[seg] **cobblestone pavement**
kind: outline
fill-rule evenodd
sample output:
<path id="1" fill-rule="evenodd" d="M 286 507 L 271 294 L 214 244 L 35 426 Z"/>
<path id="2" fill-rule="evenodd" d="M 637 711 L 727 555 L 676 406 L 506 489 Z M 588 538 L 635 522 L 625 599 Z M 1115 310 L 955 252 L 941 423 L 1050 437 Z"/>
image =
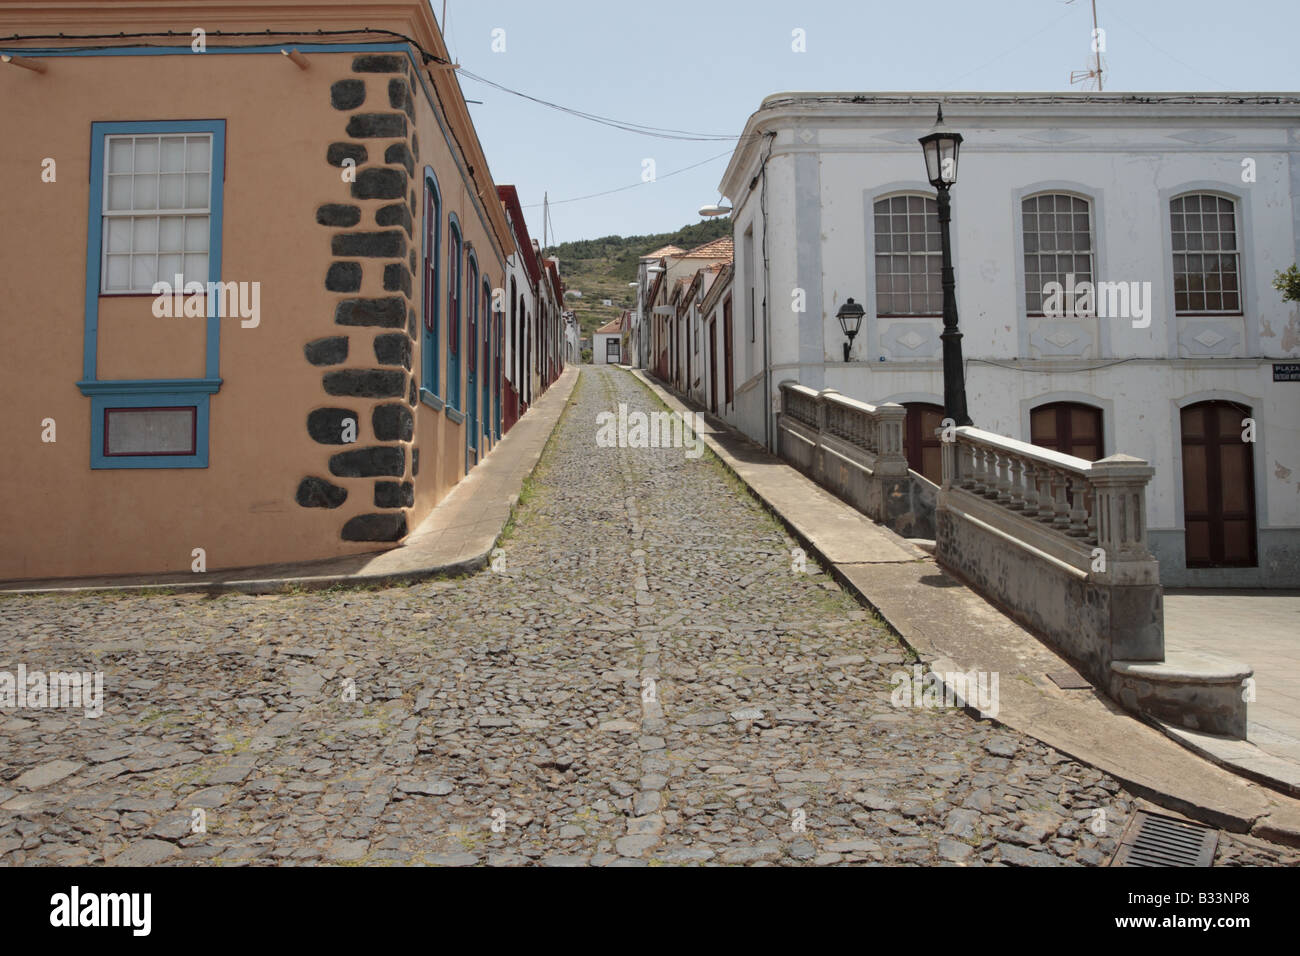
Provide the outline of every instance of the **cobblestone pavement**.
<path id="1" fill-rule="evenodd" d="M 810 562 L 797 574 L 794 542 L 710 456 L 690 458 L 684 449 L 597 448 L 597 414 L 603 410 L 656 408 L 654 398 L 624 371 L 587 368 L 490 572 L 384 590 L 344 590 L 271 596 L 40 597 L 0 599 L 0 671 L 103 671 L 105 707 L 98 719 L 69 708 L 0 711 L 0 863 L 378 863 L 595 865 L 911 863 L 1101 864 L 1108 859 L 1135 803 L 1115 781 L 1023 736 L 949 709 L 892 707 L 890 675 L 908 665 L 898 641 Z M 1248 838 L 1224 837 L 1219 863 L 1295 863 L 1296 853 Z"/>

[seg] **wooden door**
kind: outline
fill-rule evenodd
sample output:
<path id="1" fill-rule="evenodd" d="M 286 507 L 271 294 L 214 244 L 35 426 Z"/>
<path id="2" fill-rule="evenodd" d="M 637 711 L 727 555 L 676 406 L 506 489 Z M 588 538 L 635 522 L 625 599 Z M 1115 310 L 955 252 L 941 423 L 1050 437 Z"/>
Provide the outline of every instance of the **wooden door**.
<path id="1" fill-rule="evenodd" d="M 1100 409 L 1086 404 L 1070 402 L 1059 402 L 1036 407 L 1031 413 L 1031 442 L 1036 445 L 1090 461 L 1096 461 L 1103 457 L 1102 413 Z"/>
<path id="2" fill-rule="evenodd" d="M 712 319 L 709 323 L 706 345 L 709 358 L 709 408 L 712 413 L 717 414 L 717 387 L 716 383 L 717 375 L 716 347 L 717 338 L 716 319 Z"/>
<path id="3" fill-rule="evenodd" d="M 904 432 L 904 451 L 910 468 L 937 485 L 942 483 L 941 439 L 934 433 L 940 426 L 944 416 L 942 406 L 929 403 L 912 402 L 903 404 L 907 411 Z"/>
<path id="4" fill-rule="evenodd" d="M 1252 567 L 1257 565 L 1253 454 L 1253 444 L 1243 440 L 1244 420 L 1251 417 L 1250 408 L 1229 402 L 1211 401 L 1185 407 L 1181 413 L 1181 434 L 1186 561 L 1187 567 Z"/>

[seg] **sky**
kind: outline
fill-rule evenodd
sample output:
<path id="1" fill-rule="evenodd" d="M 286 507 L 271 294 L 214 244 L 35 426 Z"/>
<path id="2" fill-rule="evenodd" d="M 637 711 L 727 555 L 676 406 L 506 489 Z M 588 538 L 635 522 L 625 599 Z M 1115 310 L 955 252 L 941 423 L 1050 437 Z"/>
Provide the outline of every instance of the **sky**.
<path id="1" fill-rule="evenodd" d="M 867 0 L 658 0 L 652 4 L 618 0 L 445 0 L 430 0 L 454 59 L 466 70 L 502 86 L 575 110 L 642 125 L 734 139 L 668 140 L 608 127 L 520 98 L 460 73 L 461 86 L 469 106 L 495 182 L 516 184 L 533 237 L 543 239 L 543 194 L 550 198 L 549 242 L 664 232 L 698 221 L 698 207 L 713 202 L 735 138 L 766 95 L 783 91 L 1071 91 L 1070 73 L 1091 68 L 1092 14 L 1090 0 L 920 0 L 914 3 Z M 1105 91 L 1299 91 L 1300 65 L 1293 46 L 1300 27 L 1298 0 L 1097 0 L 1098 26 L 1104 31 L 1103 80 Z M 802 30 L 804 51 L 795 52 L 795 30 Z M 652 159 L 655 179 L 642 181 Z"/>

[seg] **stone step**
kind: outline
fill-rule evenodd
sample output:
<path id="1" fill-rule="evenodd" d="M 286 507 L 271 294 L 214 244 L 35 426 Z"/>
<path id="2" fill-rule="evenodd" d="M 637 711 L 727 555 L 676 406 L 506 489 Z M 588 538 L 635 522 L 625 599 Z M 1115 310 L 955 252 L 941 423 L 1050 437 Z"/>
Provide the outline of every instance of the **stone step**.
<path id="1" fill-rule="evenodd" d="M 1150 716 L 1163 722 L 1201 732 L 1240 739 L 1246 738 L 1248 683 L 1254 672 L 1248 665 L 1215 655 L 1192 651 L 1168 651 L 1164 662 L 1119 660 L 1111 663 L 1110 695 L 1128 709 Z"/>

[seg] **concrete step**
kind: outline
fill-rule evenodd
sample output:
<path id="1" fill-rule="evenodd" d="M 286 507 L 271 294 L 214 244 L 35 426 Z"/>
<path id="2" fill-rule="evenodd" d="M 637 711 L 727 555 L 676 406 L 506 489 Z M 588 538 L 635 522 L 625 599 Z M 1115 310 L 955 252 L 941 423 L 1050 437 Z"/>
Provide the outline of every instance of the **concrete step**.
<path id="1" fill-rule="evenodd" d="M 1195 731 L 1245 740 L 1247 732 L 1247 699 L 1253 671 L 1248 665 L 1207 653 L 1192 651 L 1168 651 L 1165 660 L 1159 662 L 1118 660 L 1111 663 L 1110 695 L 1128 709 L 1153 717 L 1161 722 Z"/>

